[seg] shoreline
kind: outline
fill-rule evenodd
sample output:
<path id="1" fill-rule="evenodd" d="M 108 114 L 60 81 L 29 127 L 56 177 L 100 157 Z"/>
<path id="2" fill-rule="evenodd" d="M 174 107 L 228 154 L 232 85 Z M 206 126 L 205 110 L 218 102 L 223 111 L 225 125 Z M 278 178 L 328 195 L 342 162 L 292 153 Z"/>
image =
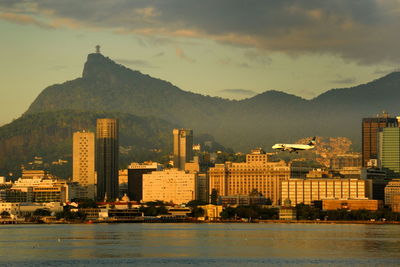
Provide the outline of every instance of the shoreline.
<path id="1" fill-rule="evenodd" d="M 255 220 L 250 222 L 246 221 L 231 220 L 217 221 L 197 221 L 191 220 L 161 221 L 163 220 L 155 221 L 125 221 L 121 220 L 107 221 L 83 221 L 47 222 L 32 222 L 9 220 L 3 220 L 5 221 L 0 221 L 0 225 L 20 225 L 33 224 L 42 225 L 65 224 L 135 224 L 139 223 L 144 224 L 152 224 L 156 223 L 163 224 L 177 223 L 194 224 L 226 224 L 230 223 L 249 224 L 361 224 L 378 225 L 382 225 L 386 224 L 391 225 L 400 224 L 400 221 L 339 221 L 309 220 Z"/>

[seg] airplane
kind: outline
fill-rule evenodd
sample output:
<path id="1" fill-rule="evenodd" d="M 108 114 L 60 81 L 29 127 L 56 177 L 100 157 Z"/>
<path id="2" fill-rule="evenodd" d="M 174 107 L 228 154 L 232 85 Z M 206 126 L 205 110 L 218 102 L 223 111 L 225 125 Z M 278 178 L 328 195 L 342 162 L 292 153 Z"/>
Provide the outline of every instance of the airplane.
<path id="1" fill-rule="evenodd" d="M 309 150 L 314 148 L 316 143 L 316 137 L 312 137 L 314 138 L 306 145 L 302 144 L 281 144 L 279 143 L 272 146 L 272 149 L 283 151 L 289 151 L 290 153 L 294 152 L 298 153 L 299 150 Z"/>

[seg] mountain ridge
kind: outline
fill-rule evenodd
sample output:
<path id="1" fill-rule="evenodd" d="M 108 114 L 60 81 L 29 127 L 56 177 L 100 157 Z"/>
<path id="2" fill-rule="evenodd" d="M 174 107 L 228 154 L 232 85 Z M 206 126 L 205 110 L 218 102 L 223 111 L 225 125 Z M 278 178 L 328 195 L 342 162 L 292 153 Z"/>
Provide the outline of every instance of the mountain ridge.
<path id="1" fill-rule="evenodd" d="M 368 117 L 383 110 L 395 113 L 399 112 L 395 100 L 400 94 L 400 73 L 395 72 L 368 83 L 348 88 L 331 89 L 310 100 L 291 94 L 275 90 L 269 90 L 252 97 L 241 100 L 232 100 L 198 94 L 183 90 L 169 82 L 143 74 L 139 71 L 130 69 L 100 54 L 95 53 L 88 55 L 81 77 L 63 84 L 53 85 L 45 88 L 30 106 L 25 114 L 66 109 L 96 112 L 119 112 L 132 114 L 138 116 L 153 116 L 187 128 L 192 128 L 195 132 L 212 134 L 217 140 L 224 140 L 224 144 L 237 150 L 246 150 L 254 146 L 268 146 L 277 141 L 293 141 L 306 136 L 342 136 L 349 137 L 359 146 L 359 127 L 362 117 Z"/>

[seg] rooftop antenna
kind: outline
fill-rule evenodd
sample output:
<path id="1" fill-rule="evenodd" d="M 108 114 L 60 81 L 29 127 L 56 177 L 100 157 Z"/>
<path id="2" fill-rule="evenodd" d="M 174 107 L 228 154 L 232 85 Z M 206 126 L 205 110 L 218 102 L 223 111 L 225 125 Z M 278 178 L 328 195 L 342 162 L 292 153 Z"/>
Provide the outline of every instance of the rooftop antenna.
<path id="1" fill-rule="evenodd" d="M 96 45 L 95 49 L 96 47 L 96 53 L 98 53 L 99 55 L 100 51 L 100 45 Z"/>

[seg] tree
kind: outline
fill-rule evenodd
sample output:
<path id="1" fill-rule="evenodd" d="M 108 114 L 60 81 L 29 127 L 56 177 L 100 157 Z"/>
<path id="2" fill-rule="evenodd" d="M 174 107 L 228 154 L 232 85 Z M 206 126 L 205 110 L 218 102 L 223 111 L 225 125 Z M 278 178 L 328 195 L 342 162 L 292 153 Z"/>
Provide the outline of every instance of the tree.
<path id="1" fill-rule="evenodd" d="M 325 215 L 325 213 L 321 212 L 321 210 L 317 208 L 301 203 L 296 206 L 297 218 L 299 220 L 308 220 L 323 219 Z"/>
<path id="2" fill-rule="evenodd" d="M 211 204 L 216 205 L 217 205 L 218 201 L 218 191 L 216 189 L 212 189 L 211 198 Z"/>
<path id="3" fill-rule="evenodd" d="M 3 210 L 0 214 L 1 217 L 10 217 L 10 213 L 4 210 L 4 212 Z"/>
<path id="4" fill-rule="evenodd" d="M 249 196 L 254 196 L 252 197 L 258 196 L 262 196 L 262 194 L 255 188 L 253 189 L 252 190 L 249 194 Z"/>
<path id="5" fill-rule="evenodd" d="M 58 220 L 62 218 L 66 219 L 67 220 L 83 220 L 87 217 L 86 216 L 84 213 L 77 211 L 79 212 L 72 212 L 68 210 L 64 211 L 56 213 L 56 219 Z"/>
<path id="6" fill-rule="evenodd" d="M 272 205 L 272 200 L 269 198 L 267 198 L 265 204 L 266 205 Z"/>
<path id="7" fill-rule="evenodd" d="M 205 213 L 204 209 L 200 207 L 193 207 L 192 210 L 191 214 L 190 212 L 190 217 L 203 217 Z"/>
<path id="8" fill-rule="evenodd" d="M 221 213 L 220 215 L 222 219 L 230 219 L 235 217 L 236 213 L 236 209 L 231 207 L 226 207 Z"/>
<path id="9" fill-rule="evenodd" d="M 209 203 L 199 200 L 192 200 L 190 201 L 185 205 L 189 207 L 194 207 L 203 205 L 207 205 Z"/>
<path id="10" fill-rule="evenodd" d="M 50 216 L 51 214 L 51 212 L 47 209 L 36 209 L 33 213 L 34 216 Z"/>

